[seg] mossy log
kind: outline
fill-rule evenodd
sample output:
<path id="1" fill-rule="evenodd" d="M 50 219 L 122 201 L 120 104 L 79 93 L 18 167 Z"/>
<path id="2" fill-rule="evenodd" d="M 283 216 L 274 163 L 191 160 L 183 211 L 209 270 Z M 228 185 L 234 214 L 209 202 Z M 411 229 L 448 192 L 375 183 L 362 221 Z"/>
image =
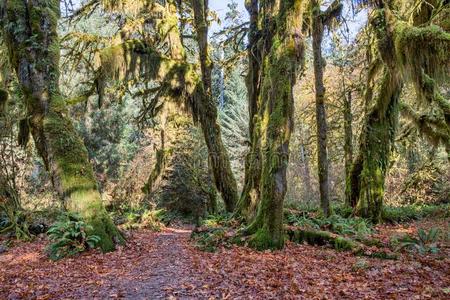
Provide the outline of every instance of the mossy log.
<path id="1" fill-rule="evenodd" d="M 290 240 L 296 243 L 306 243 L 312 245 L 330 245 L 337 250 L 351 251 L 358 254 L 363 251 L 363 245 L 354 240 L 340 236 L 331 232 L 318 230 L 297 228 L 290 227 L 287 231 L 287 234 Z"/>
<path id="2" fill-rule="evenodd" d="M 124 243 L 124 238 L 115 226 L 104 208 L 92 167 L 89 162 L 87 150 L 67 115 L 66 102 L 62 97 L 59 88 L 59 64 L 60 50 L 57 29 L 60 12 L 58 0 L 39 0 L 30 2 L 17 0 L 2 1 L 0 9 L 3 13 L 2 18 L 5 42 L 8 49 L 11 63 L 17 75 L 26 102 L 27 112 L 30 117 L 28 123 L 37 149 L 51 175 L 53 185 L 63 200 L 66 208 L 70 211 L 80 214 L 88 224 L 93 227 L 92 234 L 98 235 L 101 239 L 99 245 L 103 251 L 110 251 L 114 249 L 116 243 Z M 30 44 L 30 40 L 36 41 Z"/>
<path id="3" fill-rule="evenodd" d="M 335 249 L 341 251 L 349 251 L 356 255 L 385 259 L 398 259 L 398 254 L 385 251 L 376 251 L 370 250 L 366 247 L 379 246 L 383 243 L 374 239 L 364 239 L 356 240 L 345 237 L 326 231 L 293 227 L 288 227 L 286 231 L 289 240 L 296 243 L 306 243 L 310 245 L 315 245 L 319 246 L 330 245 Z"/>

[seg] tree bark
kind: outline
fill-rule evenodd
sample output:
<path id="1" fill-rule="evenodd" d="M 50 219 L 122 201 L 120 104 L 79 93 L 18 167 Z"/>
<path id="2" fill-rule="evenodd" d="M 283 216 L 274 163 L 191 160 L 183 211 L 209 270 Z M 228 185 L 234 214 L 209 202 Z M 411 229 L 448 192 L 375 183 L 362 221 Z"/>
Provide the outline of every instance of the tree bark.
<path id="1" fill-rule="evenodd" d="M 115 247 L 115 243 L 123 243 L 124 239 L 104 209 L 92 167 L 89 162 L 87 151 L 81 139 L 67 115 L 66 105 L 59 89 L 59 58 L 60 54 L 57 27 L 60 13 L 58 0 L 38 0 L 32 1 L 4 0 L 0 9 L 5 41 L 9 51 L 10 61 L 16 73 L 25 98 L 28 113 L 30 117 L 29 124 L 34 141 L 39 153 L 50 172 L 55 189 L 64 201 L 65 207 L 70 211 L 78 213 L 93 227 L 92 233 L 102 238 L 99 245 L 103 251 L 112 251 Z"/>

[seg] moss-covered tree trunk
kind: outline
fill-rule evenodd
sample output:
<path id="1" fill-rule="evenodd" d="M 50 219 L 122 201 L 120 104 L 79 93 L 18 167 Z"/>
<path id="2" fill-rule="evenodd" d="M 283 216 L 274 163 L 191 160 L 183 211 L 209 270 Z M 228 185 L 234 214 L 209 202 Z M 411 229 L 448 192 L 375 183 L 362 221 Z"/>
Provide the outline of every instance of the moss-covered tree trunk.
<path id="1" fill-rule="evenodd" d="M 201 125 L 208 151 L 216 186 L 224 201 L 227 211 L 233 212 L 237 201 L 237 185 L 231 169 L 230 161 L 222 140 L 221 130 L 217 120 L 218 116 L 216 103 L 212 99 L 212 79 L 211 75 L 212 71 L 212 63 L 209 56 L 208 43 L 208 25 L 207 21 L 208 13 L 208 0 L 192 0 L 192 6 L 194 14 L 194 24 L 197 35 L 197 41 L 199 48 L 199 54 L 202 77 L 202 81 L 197 85 L 198 117 Z"/>
<path id="2" fill-rule="evenodd" d="M 260 92 L 258 96 L 258 121 L 254 123 L 254 128 L 259 134 L 261 146 L 261 157 L 260 198 L 255 218 L 247 229 L 247 233 L 252 234 L 251 244 L 258 249 L 280 248 L 284 245 L 283 222 L 283 207 L 287 184 L 286 171 L 289 158 L 289 144 L 293 126 L 293 88 L 302 65 L 304 53 L 304 42 L 302 30 L 303 15 L 305 2 L 299 0 L 279 1 L 265 1 L 259 5 L 265 20 L 260 20 L 262 24 L 261 32 L 265 34 L 262 40 L 267 46 L 268 51 L 263 53 L 261 85 Z"/>
<path id="3" fill-rule="evenodd" d="M 198 219 L 203 217 L 208 213 L 215 213 L 217 209 L 217 193 L 213 183 L 209 165 L 208 154 L 205 143 L 198 128 L 194 124 L 191 112 L 179 105 L 179 96 L 168 95 L 164 97 L 162 107 L 159 113 L 160 120 L 161 140 L 157 150 L 155 164 L 145 186 L 144 191 L 150 199 L 154 201 L 160 206 L 175 212 Z M 173 1 L 168 1 L 164 7 L 164 14 L 161 20 L 162 35 L 167 37 L 169 47 L 168 52 L 169 58 L 175 61 L 185 61 L 186 57 L 178 25 L 176 6 Z"/>
<path id="4" fill-rule="evenodd" d="M 1 3 L 1 17 L 5 40 L 8 48 L 11 64 L 15 70 L 26 101 L 29 118 L 28 123 L 37 148 L 39 153 L 50 172 L 55 189 L 64 200 L 64 204 L 69 211 L 79 213 L 93 228 L 93 233 L 101 237 L 100 246 L 104 252 L 115 249 L 115 243 L 124 241 L 122 236 L 104 209 L 92 167 L 89 162 L 87 151 L 68 116 L 65 102 L 59 90 L 59 58 L 60 54 L 57 27 L 60 13 L 59 0 L 38 0 L 32 1 L 6 0 Z"/>
<path id="5" fill-rule="evenodd" d="M 377 67 L 378 72 L 371 72 L 372 79 L 378 75 L 375 86 L 368 85 L 368 96 L 372 97 L 371 107 L 367 115 L 360 142 L 360 152 L 352 170 L 351 178 L 352 186 L 356 189 L 351 192 L 352 198 L 356 200 L 355 214 L 369 218 L 376 222 L 380 221 L 383 202 L 385 177 L 388 169 L 390 156 L 393 147 L 400 106 L 399 101 L 404 79 L 412 82 L 416 88 L 417 104 L 433 108 L 437 112 L 433 122 L 428 122 L 426 115 L 418 125 L 419 129 L 429 133 L 432 138 L 442 139 L 437 135 L 427 129 L 449 128 L 446 124 L 446 105 L 442 103 L 443 98 L 438 89 L 438 83 L 448 82 L 448 69 L 450 65 L 448 54 L 450 50 L 450 36 L 444 24 L 439 17 L 440 13 L 450 8 L 450 4 L 439 0 L 435 0 L 424 9 L 415 10 L 406 23 L 390 10 L 398 8 L 396 1 L 384 1 L 379 3 L 372 15 L 371 24 L 377 40 L 376 50 L 381 66 Z M 443 144 L 447 144 L 447 139 L 443 139 Z"/>
<path id="6" fill-rule="evenodd" d="M 372 99 L 370 103 L 371 107 L 366 118 L 360 140 L 360 152 L 352 170 L 351 178 L 353 190 L 351 202 L 357 202 L 354 211 L 356 215 L 370 219 L 376 223 L 380 221 L 383 204 L 385 179 L 388 170 L 391 153 L 394 146 L 395 137 L 399 115 L 399 99 L 403 85 L 403 79 L 395 59 L 395 50 L 393 34 L 386 22 L 385 9 L 381 9 L 376 12 L 375 16 L 371 21 L 377 40 L 377 51 L 383 65 L 373 91 L 369 88 Z"/>
<path id="7" fill-rule="evenodd" d="M 399 113 L 399 99 L 402 88 L 402 82 L 398 75 L 386 69 L 383 75 L 378 98 L 375 106 L 367 117 L 365 122 L 360 151 L 362 159 L 361 169 L 359 175 L 359 194 L 357 204 L 355 210 L 356 215 L 370 219 L 376 223 L 380 221 L 384 194 L 384 187 L 386 174 L 389 167 L 390 156 L 393 148 Z"/>

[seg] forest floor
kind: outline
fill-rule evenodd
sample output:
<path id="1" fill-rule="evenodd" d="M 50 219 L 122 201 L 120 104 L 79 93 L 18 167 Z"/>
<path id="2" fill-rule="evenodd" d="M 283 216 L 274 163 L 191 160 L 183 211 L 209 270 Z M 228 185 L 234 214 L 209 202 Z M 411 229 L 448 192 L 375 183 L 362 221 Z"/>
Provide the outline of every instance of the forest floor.
<path id="1" fill-rule="evenodd" d="M 203 252 L 195 248 L 190 240 L 191 231 L 187 228 L 168 228 L 158 233 L 143 230 L 131 231 L 127 245 L 112 253 L 103 254 L 97 251 L 90 251 L 79 256 L 54 262 L 49 260 L 43 252 L 48 240 L 42 237 L 30 243 L 18 242 L 5 253 L 0 254 L 0 299 L 202 299 L 427 299 L 450 299 L 450 249 L 447 244 L 436 255 L 420 255 L 403 252 L 398 260 L 389 260 L 357 257 L 347 252 L 338 252 L 329 248 L 288 243 L 283 251 L 259 252 L 243 247 L 232 247 L 228 249 L 220 249 L 214 253 Z M 400 225 L 385 225 L 377 227 L 377 237 L 383 239 L 398 233 L 414 233 L 419 228 L 440 227 L 447 231 L 449 219 L 437 222 L 423 221 Z"/>

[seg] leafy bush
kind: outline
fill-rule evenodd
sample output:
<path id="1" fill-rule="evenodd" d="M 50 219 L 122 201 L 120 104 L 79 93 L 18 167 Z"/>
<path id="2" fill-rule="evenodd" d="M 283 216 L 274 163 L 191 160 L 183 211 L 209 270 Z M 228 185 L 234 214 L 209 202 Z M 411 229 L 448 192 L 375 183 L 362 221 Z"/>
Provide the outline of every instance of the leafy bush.
<path id="1" fill-rule="evenodd" d="M 171 220 L 173 216 L 169 214 L 166 210 L 162 209 L 158 210 L 151 210 L 146 209 L 142 210 L 133 210 L 126 212 L 124 216 L 125 218 L 124 222 L 121 222 L 125 228 L 130 229 L 142 228 L 146 228 L 155 231 L 161 231 Z"/>
<path id="2" fill-rule="evenodd" d="M 210 215 L 206 218 L 201 221 L 201 226 L 212 227 L 234 227 L 240 224 L 239 223 L 236 219 L 233 218 L 232 214 L 227 213 L 223 213 L 223 214 Z"/>
<path id="3" fill-rule="evenodd" d="M 414 220 L 418 220 L 427 217 L 433 216 L 450 217 L 450 204 L 445 204 L 443 205 L 412 205 L 396 207 L 384 207 L 383 212 L 383 219 L 388 222 L 395 223 L 399 223 L 406 222 Z"/>
<path id="4" fill-rule="evenodd" d="M 141 219 L 141 225 L 142 227 L 150 229 L 154 231 L 161 231 L 165 226 L 163 221 L 165 220 L 166 216 L 166 212 L 163 208 L 159 210 L 146 211 L 142 214 Z"/>
<path id="5" fill-rule="evenodd" d="M 3 229 L 4 230 L 9 226 L 10 226 L 11 223 L 8 217 L 5 213 L 1 212 L 0 213 L 0 233 Z"/>
<path id="6" fill-rule="evenodd" d="M 437 253 L 439 250 L 437 246 L 437 242 L 439 235 L 440 231 L 437 227 L 433 227 L 427 232 L 423 229 L 419 229 L 416 237 L 411 236 L 407 235 L 398 240 L 399 244 L 398 249 L 402 249 L 417 250 L 420 254 L 433 253 Z"/>
<path id="7" fill-rule="evenodd" d="M 72 214 L 65 214 L 55 223 L 50 228 L 47 233 L 51 242 L 47 248 L 47 253 L 52 260 L 58 260 L 65 257 L 74 255 L 96 247 L 100 241 L 100 237 L 89 233 L 93 229 L 92 226 L 86 224 L 78 215 Z"/>
<path id="8" fill-rule="evenodd" d="M 195 244 L 195 247 L 202 251 L 211 252 L 215 252 L 219 246 L 225 242 L 226 236 L 226 232 L 224 228 L 220 227 L 221 228 L 210 228 L 206 231 L 198 232 L 193 232 L 191 237 Z"/>

